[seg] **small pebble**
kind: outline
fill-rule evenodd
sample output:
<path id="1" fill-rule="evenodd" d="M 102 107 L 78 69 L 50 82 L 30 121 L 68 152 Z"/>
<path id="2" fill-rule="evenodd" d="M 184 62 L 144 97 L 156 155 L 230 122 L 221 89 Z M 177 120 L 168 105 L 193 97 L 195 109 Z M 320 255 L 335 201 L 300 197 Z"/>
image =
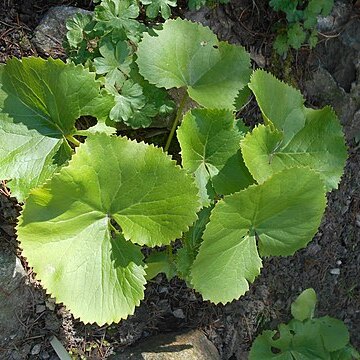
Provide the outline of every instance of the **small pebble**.
<path id="1" fill-rule="evenodd" d="M 357 214 L 356 217 L 356 224 L 359 228 L 360 226 L 360 214 Z"/>
<path id="2" fill-rule="evenodd" d="M 339 275 L 340 273 L 340 269 L 338 268 L 334 268 L 330 270 L 330 274 L 335 275 Z"/>
<path id="3" fill-rule="evenodd" d="M 197 298 L 195 294 L 194 293 L 190 293 L 189 298 L 190 301 L 197 301 Z"/>
<path id="4" fill-rule="evenodd" d="M 56 310 L 55 309 L 55 300 L 53 299 L 49 299 L 45 301 L 45 304 L 48 309 L 52 311 Z"/>
<path id="5" fill-rule="evenodd" d="M 162 286 L 159 288 L 159 292 L 160 294 L 164 293 L 168 293 L 168 288 L 164 286 Z"/>
<path id="6" fill-rule="evenodd" d="M 38 314 L 44 312 L 46 309 L 45 305 L 36 305 L 36 313 Z"/>
<path id="7" fill-rule="evenodd" d="M 177 318 L 182 319 L 186 318 L 185 317 L 184 313 L 182 309 L 177 309 L 173 311 L 173 315 Z"/>
<path id="8" fill-rule="evenodd" d="M 42 360 L 46 360 L 50 358 L 50 356 L 48 352 L 47 351 L 43 351 L 40 355 L 40 357 Z"/>
<path id="9" fill-rule="evenodd" d="M 34 345 L 34 346 L 31 351 L 31 355 L 38 355 L 40 352 L 41 348 L 41 344 L 38 344 Z"/>

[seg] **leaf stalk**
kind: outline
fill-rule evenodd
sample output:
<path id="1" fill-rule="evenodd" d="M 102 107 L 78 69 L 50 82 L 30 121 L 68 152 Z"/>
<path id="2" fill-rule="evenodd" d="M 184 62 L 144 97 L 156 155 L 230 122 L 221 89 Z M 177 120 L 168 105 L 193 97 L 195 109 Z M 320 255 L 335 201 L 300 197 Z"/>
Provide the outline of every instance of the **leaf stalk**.
<path id="1" fill-rule="evenodd" d="M 81 142 L 77 140 L 74 136 L 70 135 L 66 135 L 66 139 L 75 146 L 77 147 L 80 146 Z"/>
<path id="2" fill-rule="evenodd" d="M 168 151 L 172 140 L 174 135 L 181 116 L 183 112 L 184 107 L 189 97 L 186 91 L 180 102 L 180 104 L 176 114 L 173 125 L 167 140 L 164 150 L 166 152 Z"/>

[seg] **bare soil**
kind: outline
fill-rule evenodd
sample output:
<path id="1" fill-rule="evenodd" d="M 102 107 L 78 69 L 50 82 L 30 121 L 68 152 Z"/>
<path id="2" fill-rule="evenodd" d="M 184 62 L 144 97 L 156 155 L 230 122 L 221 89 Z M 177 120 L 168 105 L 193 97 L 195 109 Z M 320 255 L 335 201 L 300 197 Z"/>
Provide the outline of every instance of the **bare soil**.
<path id="1" fill-rule="evenodd" d="M 340 187 L 328 195 L 328 206 L 318 233 L 308 247 L 291 257 L 281 257 L 265 259 L 262 273 L 251 287 L 249 292 L 239 300 L 225 306 L 203 302 L 201 297 L 179 280 L 175 279 L 169 282 L 161 275 L 148 284 L 144 300 L 133 316 L 119 324 L 101 327 L 90 325 L 85 325 L 71 316 L 64 307 L 53 303 L 37 283 L 30 269 L 23 264 L 28 272 L 26 285 L 31 294 L 31 301 L 17 314 L 18 332 L 5 348 L 0 349 L 0 359 L 58 359 L 48 341 L 54 334 L 77 359 L 106 359 L 113 351 L 120 352 L 123 348 L 136 343 L 140 340 L 160 333 L 199 328 L 204 330 L 208 337 L 217 347 L 223 359 L 246 359 L 249 348 L 255 337 L 264 329 L 273 328 L 278 324 L 290 320 L 290 304 L 303 289 L 313 286 L 319 297 L 318 316 L 329 315 L 344 320 L 350 331 L 352 344 L 360 350 L 360 157 L 359 146 L 350 132 L 351 124 L 344 122 L 344 131 L 347 136 L 349 156 Z M 254 64 L 263 61 L 265 67 L 302 88 L 305 81 L 311 77 L 313 69 L 309 66 L 309 49 L 305 48 L 283 60 L 275 56 L 271 49 L 272 35 L 271 27 L 278 19 L 277 15 L 268 15 L 268 1 L 244 1 L 235 2 L 222 8 L 222 17 L 212 19 L 213 23 L 218 20 L 220 36 L 236 42 L 245 38 L 247 47 L 257 59 Z M 32 32 L 41 17 L 51 5 L 68 4 L 90 9 L 91 1 L 25 1 L 3 0 L 0 4 L 0 63 L 12 56 L 20 57 L 38 54 L 31 43 Z M 4 183 L 0 195 L 0 246 L 5 246 L 19 256 L 14 228 L 20 207 L 7 191 Z M 259 118 L 258 110 L 252 102 L 241 115 L 251 122 Z M 309 104 L 320 105 L 321 101 L 317 97 L 307 98 Z M 224 27 L 222 21 L 237 23 L 236 27 Z M 40 352 L 34 355 L 34 346 L 40 346 Z M 333 269 L 340 269 L 336 276 Z M 358 16 L 355 9 L 353 16 Z"/>

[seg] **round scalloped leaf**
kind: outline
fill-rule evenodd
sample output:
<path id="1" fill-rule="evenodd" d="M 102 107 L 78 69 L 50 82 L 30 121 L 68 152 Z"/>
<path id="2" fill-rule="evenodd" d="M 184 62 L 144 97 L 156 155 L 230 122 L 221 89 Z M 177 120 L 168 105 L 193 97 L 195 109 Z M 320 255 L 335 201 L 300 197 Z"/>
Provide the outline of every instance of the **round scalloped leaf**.
<path id="1" fill-rule="evenodd" d="M 183 119 L 182 123 L 177 132 L 177 136 L 182 150 L 182 166 L 194 175 L 199 188 L 203 206 L 209 206 L 210 200 L 207 191 L 207 187 L 210 183 L 214 188 L 217 194 L 226 195 L 241 190 L 254 182 L 244 163 L 241 154 L 239 144 L 244 135 L 236 128 L 234 116 L 231 111 L 224 110 L 194 109 L 186 114 Z"/>
<path id="2" fill-rule="evenodd" d="M 190 97 L 204 107 L 217 108 L 235 109 L 234 103 L 238 93 L 248 82 L 250 75 L 250 59 L 244 48 L 223 42 L 219 42 L 215 35 L 210 29 L 199 24 L 178 18 L 174 20 L 169 20 L 164 23 L 162 30 L 156 31 L 158 37 L 145 33 L 137 51 L 139 71 L 142 76 L 151 83 L 159 87 L 164 87 L 168 89 L 175 87 L 186 87 Z"/>
<path id="3" fill-rule="evenodd" d="M 158 148 L 123 138 L 110 137 L 103 134 L 95 134 L 79 147 L 71 162 L 42 187 L 34 189 L 29 195 L 18 226 L 18 237 L 25 256 L 47 290 L 84 322 L 111 323 L 133 313 L 134 308 L 142 298 L 145 272 L 141 260 L 141 254 L 134 242 L 151 246 L 167 244 L 189 228 L 195 219 L 198 208 L 197 189 L 190 176 Z M 124 233 L 112 239 L 110 221 L 116 221 Z"/>
<path id="4" fill-rule="evenodd" d="M 20 60 L 14 58 L 10 59 L 5 66 L 1 67 L 0 112 L 0 178 L 10 180 L 9 185 L 13 193 L 19 200 L 23 200 L 32 188 L 41 184 L 56 171 L 58 167 L 68 160 L 72 153 L 64 137 L 75 134 L 75 120 L 82 115 L 91 115 L 97 113 L 100 94 L 100 83 L 95 80 L 95 74 L 90 72 L 79 65 L 66 64 L 59 60 L 35 58 L 31 57 Z"/>
<path id="5" fill-rule="evenodd" d="M 253 185 L 237 193 L 227 196 L 215 206 L 203 236 L 203 242 L 191 272 L 193 286 L 206 299 L 216 303 L 224 303 L 237 299 L 248 290 L 248 282 L 252 282 L 260 272 L 261 262 L 256 245 L 257 241 L 261 256 L 282 255 L 290 255 L 307 244 L 316 232 L 326 205 L 325 190 L 322 182 L 318 175 L 309 169 L 305 168 L 294 168 L 281 171 L 259 185 Z"/>
<path id="6" fill-rule="evenodd" d="M 330 107 L 326 107 L 320 110 L 306 109 L 306 121 L 303 128 L 298 131 L 287 144 L 283 133 L 277 130 L 272 130 L 270 126 L 265 126 L 261 125 L 254 129 L 252 133 L 248 133 L 245 138 L 241 141 L 241 147 L 244 160 L 251 174 L 258 182 L 262 182 L 275 173 L 285 168 L 290 168 L 296 166 L 307 166 L 319 173 L 326 186 L 328 191 L 337 187 L 343 172 L 347 155 L 344 137 L 337 117 Z"/>

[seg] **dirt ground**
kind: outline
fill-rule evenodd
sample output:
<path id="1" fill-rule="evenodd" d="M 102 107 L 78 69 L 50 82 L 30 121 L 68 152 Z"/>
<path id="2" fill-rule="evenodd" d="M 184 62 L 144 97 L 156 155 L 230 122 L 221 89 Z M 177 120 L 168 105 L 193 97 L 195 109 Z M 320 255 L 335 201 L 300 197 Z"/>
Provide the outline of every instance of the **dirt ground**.
<path id="1" fill-rule="evenodd" d="M 350 330 L 352 344 L 360 350 L 360 159 L 359 144 L 354 140 L 351 119 L 343 120 L 344 130 L 348 142 L 349 156 L 340 187 L 328 195 L 328 206 L 318 233 L 308 247 L 291 257 L 281 257 L 265 259 L 262 273 L 251 287 L 249 292 L 239 300 L 225 306 L 218 306 L 202 301 L 201 297 L 179 280 L 168 281 L 161 275 L 148 284 L 144 300 L 133 316 L 119 324 L 101 327 L 90 325 L 85 325 L 71 316 L 63 306 L 54 304 L 45 294 L 27 267 L 29 301 L 16 316 L 18 333 L 8 345 L 0 349 L 0 359 L 58 359 L 48 341 L 54 334 L 76 358 L 95 359 L 106 359 L 113 351 L 118 352 L 142 339 L 159 333 L 199 328 L 203 330 L 218 349 L 223 359 L 246 359 L 250 344 L 260 332 L 290 319 L 290 304 L 303 289 L 312 287 L 316 290 L 319 300 L 317 314 L 321 316 L 326 314 L 343 320 Z M 277 20 L 276 15 L 264 16 L 269 10 L 267 1 L 238 0 L 222 8 L 209 20 L 220 36 L 234 42 L 242 41 L 252 55 L 254 66 L 264 66 L 278 76 L 297 85 L 305 92 L 305 84 L 316 70 L 313 59 L 324 55 L 321 45 L 311 53 L 306 47 L 284 60 L 275 56 L 271 49 L 272 34 L 270 30 L 273 22 Z M 53 5 L 64 4 L 91 9 L 91 1 L 25 1 L 3 0 L 0 4 L 0 62 L 4 62 L 10 56 L 20 56 L 38 55 L 31 42 L 32 32 L 46 10 Z M 0 247 L 19 255 L 14 230 L 19 207 L 3 185 L 0 195 Z M 252 102 L 241 115 L 251 123 L 259 114 Z M 322 98 L 312 95 L 307 97 L 308 105 L 323 105 Z M 354 7 L 352 18 L 360 16 Z M 328 36 L 327 43 L 335 40 Z M 41 350 L 35 354 L 34 346 Z M 234 25 L 228 27 L 224 22 Z"/>

